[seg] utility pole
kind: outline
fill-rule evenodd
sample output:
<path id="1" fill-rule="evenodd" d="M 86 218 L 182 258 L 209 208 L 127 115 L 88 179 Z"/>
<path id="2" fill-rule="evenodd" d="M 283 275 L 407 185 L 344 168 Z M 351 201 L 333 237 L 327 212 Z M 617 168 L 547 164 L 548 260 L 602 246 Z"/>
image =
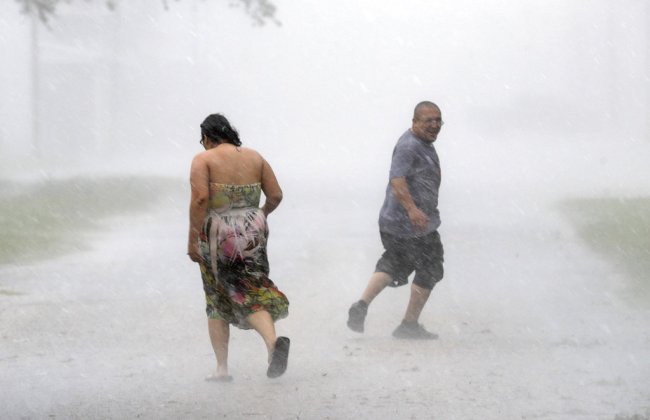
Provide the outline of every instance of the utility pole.
<path id="1" fill-rule="evenodd" d="M 644 25 L 646 34 L 645 37 L 645 49 L 644 47 L 645 58 L 644 62 L 645 70 L 644 68 L 645 80 L 642 82 L 645 83 L 645 118 L 645 133 L 646 141 L 650 144 L 650 71 L 650 5 L 645 1 L 645 14 Z"/>
<path id="2" fill-rule="evenodd" d="M 38 13 L 31 13 L 31 107 L 32 113 L 31 117 L 32 125 L 32 149 L 31 154 L 38 159 L 41 159 L 40 130 L 40 114 L 39 110 L 40 102 L 40 84 L 39 80 L 40 66 L 39 35 L 39 23 Z"/>

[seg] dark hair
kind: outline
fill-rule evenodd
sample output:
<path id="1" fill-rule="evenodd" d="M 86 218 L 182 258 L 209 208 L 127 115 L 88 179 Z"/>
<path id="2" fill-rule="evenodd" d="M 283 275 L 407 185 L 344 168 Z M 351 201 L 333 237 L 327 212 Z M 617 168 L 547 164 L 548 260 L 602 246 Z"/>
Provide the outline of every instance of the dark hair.
<path id="1" fill-rule="evenodd" d="M 211 114 L 200 124 L 202 137 L 204 135 L 214 142 L 223 141 L 230 143 L 236 146 L 241 146 L 241 142 L 239 138 L 239 135 L 236 129 L 230 125 L 229 121 L 221 114 Z"/>
<path id="2" fill-rule="evenodd" d="M 440 109 L 436 104 L 430 101 L 422 101 L 417 104 L 414 110 L 414 118 L 418 119 L 419 112 L 425 108 L 435 108 Z"/>

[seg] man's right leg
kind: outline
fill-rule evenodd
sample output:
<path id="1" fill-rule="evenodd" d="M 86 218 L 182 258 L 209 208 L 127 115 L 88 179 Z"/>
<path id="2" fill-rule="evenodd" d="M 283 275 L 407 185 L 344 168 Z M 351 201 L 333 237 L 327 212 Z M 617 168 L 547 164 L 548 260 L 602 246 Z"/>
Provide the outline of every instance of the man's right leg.
<path id="1" fill-rule="evenodd" d="M 367 286 L 362 295 L 361 300 L 365 302 L 368 306 L 380 292 L 392 282 L 392 278 L 389 274 L 382 272 L 375 272 L 371 276 Z"/>
<path id="2" fill-rule="evenodd" d="M 352 305 L 349 310 L 349 316 L 347 324 L 350 329 L 356 332 L 364 332 L 364 324 L 368 306 L 381 291 L 392 282 L 392 278 L 389 274 L 382 272 L 375 272 L 371 276 L 367 286 L 362 295 L 361 300 L 360 300 Z"/>

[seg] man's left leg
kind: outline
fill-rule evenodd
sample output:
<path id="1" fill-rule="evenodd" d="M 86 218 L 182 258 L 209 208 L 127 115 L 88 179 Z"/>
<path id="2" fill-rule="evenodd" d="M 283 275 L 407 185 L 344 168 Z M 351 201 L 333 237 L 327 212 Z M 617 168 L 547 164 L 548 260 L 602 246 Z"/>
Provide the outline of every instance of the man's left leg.
<path id="1" fill-rule="evenodd" d="M 427 289 L 419 286 L 412 282 L 411 287 L 411 292 L 409 301 L 404 318 L 404 321 L 411 323 L 417 323 L 419 319 L 421 313 L 431 293 L 431 289 Z"/>
<path id="2" fill-rule="evenodd" d="M 418 252 L 415 277 L 411 286 L 411 292 L 409 301 L 404 318 L 402 322 L 393 333 L 393 336 L 397 338 L 416 339 L 434 339 L 438 337 L 437 335 L 428 331 L 418 322 L 422 311 L 429 298 L 431 291 L 437 282 L 441 280 L 444 272 L 443 267 L 444 253 L 438 232 L 434 232 L 426 237 L 417 239 L 414 244 L 413 251 Z"/>
<path id="3" fill-rule="evenodd" d="M 393 332 L 393 337 L 401 339 L 434 339 L 438 338 L 437 334 L 432 333 L 426 330 L 418 321 L 421 313 L 431 293 L 431 289 L 419 286 L 414 283 L 411 286 L 411 294 L 405 315 L 403 321 Z"/>

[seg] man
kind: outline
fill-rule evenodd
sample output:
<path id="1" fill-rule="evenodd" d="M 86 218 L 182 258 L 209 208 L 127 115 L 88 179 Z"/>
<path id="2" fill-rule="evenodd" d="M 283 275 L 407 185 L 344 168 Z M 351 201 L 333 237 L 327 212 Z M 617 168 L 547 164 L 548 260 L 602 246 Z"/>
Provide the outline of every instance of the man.
<path id="1" fill-rule="evenodd" d="M 407 284 L 409 275 L 416 271 L 411 287 L 410 298 L 403 321 L 393 332 L 394 337 L 402 339 L 436 339 L 437 335 L 426 330 L 418 321 L 421 313 L 435 284 L 443 278 L 443 247 L 437 230 L 441 223 L 438 208 L 438 195 L 441 179 L 440 163 L 434 145 L 443 124 L 439 107 L 432 102 L 424 101 L 415 106 L 411 129 L 402 134 L 394 148 L 385 200 L 381 209 L 379 219 L 380 235 L 385 251 L 377 263 L 376 267 L 360 300 L 352 305 L 349 310 L 348 327 L 357 332 L 363 332 L 368 306 L 379 293 L 387 286 L 395 287 Z"/>

